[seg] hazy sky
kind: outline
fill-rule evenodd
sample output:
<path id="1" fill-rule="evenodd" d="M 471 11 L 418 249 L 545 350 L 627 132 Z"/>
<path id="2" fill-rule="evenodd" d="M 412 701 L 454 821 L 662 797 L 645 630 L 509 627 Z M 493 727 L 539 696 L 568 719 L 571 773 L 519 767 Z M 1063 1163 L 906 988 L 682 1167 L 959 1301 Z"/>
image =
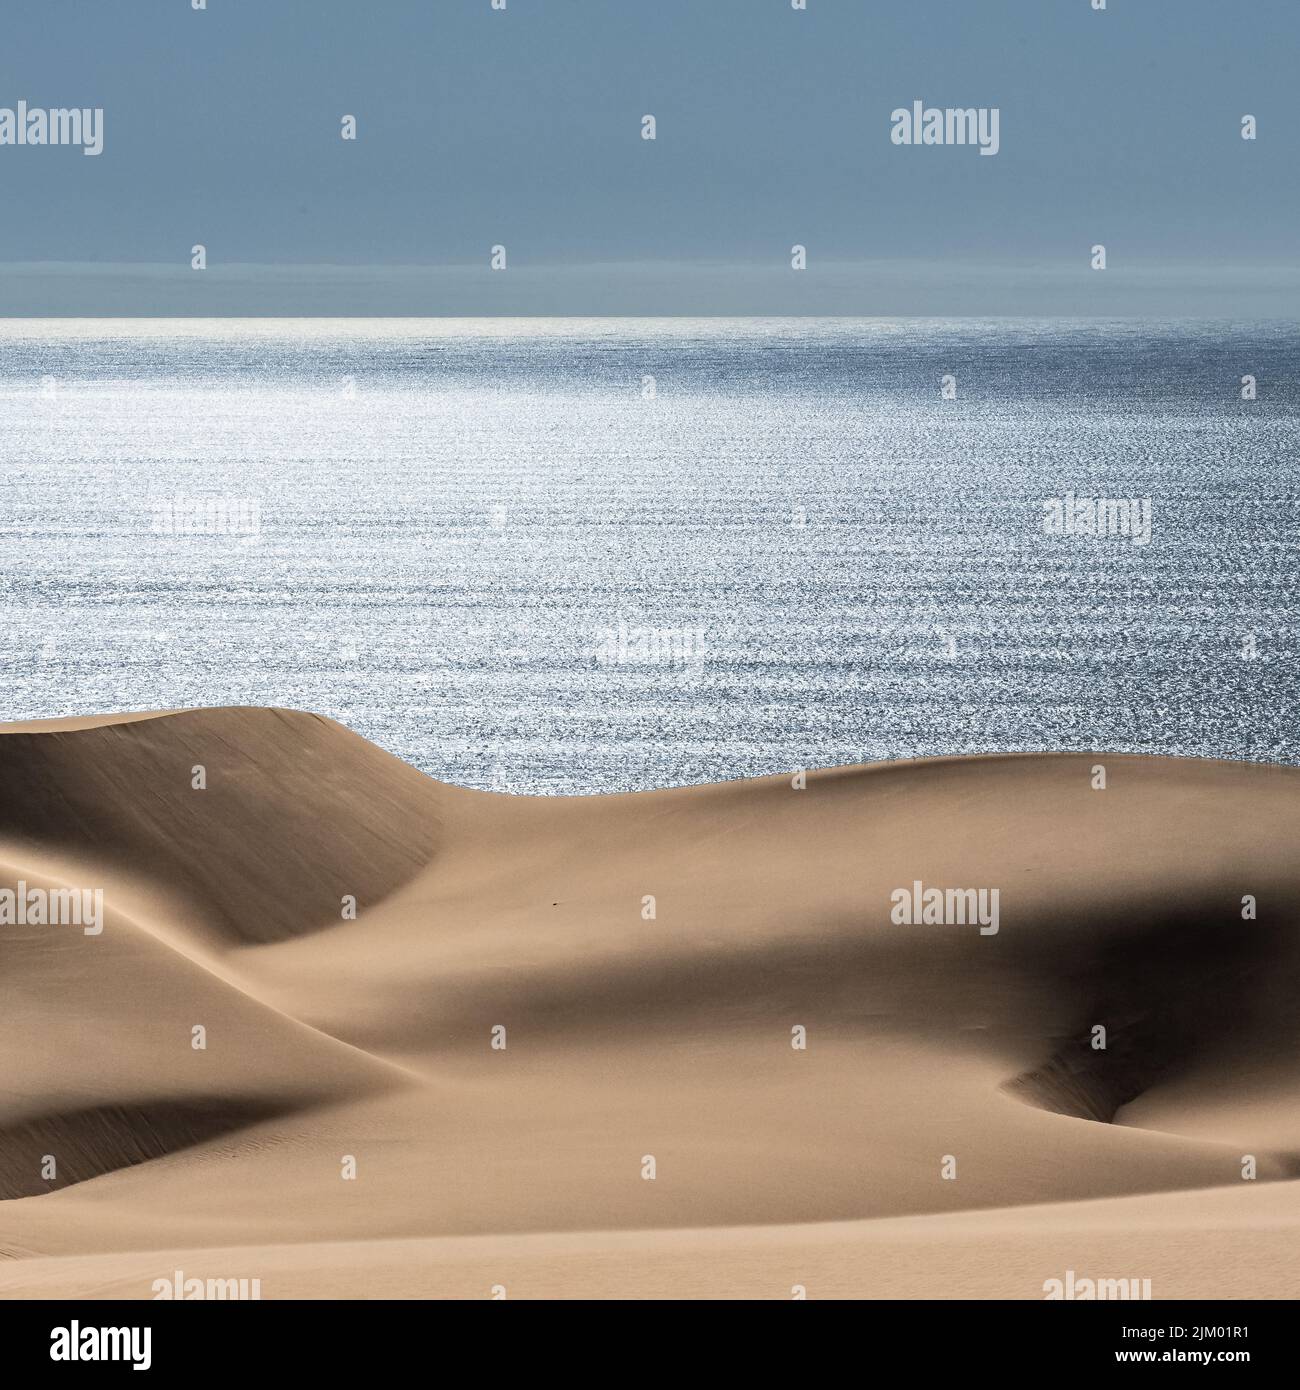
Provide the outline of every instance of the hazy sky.
<path id="1" fill-rule="evenodd" d="M 1088 306 L 1115 313 L 1129 295 L 1163 297 L 1171 312 L 1232 312 L 1244 278 L 1257 312 L 1277 290 L 1279 312 L 1295 312 L 1300 218 L 1300 3 L 1296 0 L 1110 0 L 1100 13 L 1084 0 L 812 0 L 799 12 L 786 0 L 510 0 L 504 13 L 482 0 L 216 0 L 197 13 L 187 0 L 45 0 L 6 8 L 0 58 L 0 107 L 104 107 L 104 153 L 87 158 L 78 149 L 0 146 L 0 262 L 71 262 L 83 269 L 0 268 L 0 312 L 219 309 L 389 311 L 387 295 L 419 312 L 458 311 L 591 312 L 603 293 L 615 309 L 795 311 L 872 310 L 882 294 L 889 312 L 1019 312 Z M 891 144 L 890 112 L 918 100 L 932 106 L 998 107 L 1000 150 Z M 235 266 L 467 267 L 434 277 L 233 270 Z M 86 263 L 156 263 L 160 271 L 131 274 Z M 490 246 L 506 245 L 510 270 L 487 272 Z M 803 278 L 788 269 L 792 244 L 809 248 Z M 1089 247 L 1107 245 L 1106 275 L 1090 272 Z M 207 246 L 209 271 L 188 269 L 192 244 Z M 357 116 L 356 142 L 339 138 L 344 114 Z M 1258 139 L 1241 140 L 1241 117 L 1257 117 Z M 656 116 L 656 140 L 641 139 L 643 114 Z M 814 281 L 835 265 L 840 289 Z"/>

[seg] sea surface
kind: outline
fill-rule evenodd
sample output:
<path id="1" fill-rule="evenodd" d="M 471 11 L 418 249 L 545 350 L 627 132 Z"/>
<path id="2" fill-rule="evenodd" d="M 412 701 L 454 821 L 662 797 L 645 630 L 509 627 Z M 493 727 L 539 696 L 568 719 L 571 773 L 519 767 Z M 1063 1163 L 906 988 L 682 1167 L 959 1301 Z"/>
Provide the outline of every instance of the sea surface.
<path id="1" fill-rule="evenodd" d="M 331 715 L 432 775 L 461 784 L 544 794 L 641 789 L 872 760 L 1011 750 L 1116 750 L 1296 763 L 1300 758 L 1300 324 L 1286 323 L 1005 320 L 483 320 L 8 320 L 0 334 L 0 719 L 225 704 L 292 706 Z M 1047 533 L 1047 502 L 1075 498 L 1150 500 L 1150 537 Z"/>

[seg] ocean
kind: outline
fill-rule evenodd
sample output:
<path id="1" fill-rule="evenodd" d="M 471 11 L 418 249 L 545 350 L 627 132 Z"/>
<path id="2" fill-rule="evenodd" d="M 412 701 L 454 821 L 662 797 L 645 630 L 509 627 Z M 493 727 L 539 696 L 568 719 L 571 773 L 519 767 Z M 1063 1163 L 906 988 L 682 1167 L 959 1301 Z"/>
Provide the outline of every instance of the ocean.
<path id="1" fill-rule="evenodd" d="M 882 759 L 1021 750 L 1104 750 L 1297 762 L 1300 324 L 1102 320 L 426 319 L 422 320 L 9 320 L 0 327 L 0 719 L 225 704 L 294 706 L 330 715 L 437 778 L 469 786 L 542 793 L 635 790 Z"/>

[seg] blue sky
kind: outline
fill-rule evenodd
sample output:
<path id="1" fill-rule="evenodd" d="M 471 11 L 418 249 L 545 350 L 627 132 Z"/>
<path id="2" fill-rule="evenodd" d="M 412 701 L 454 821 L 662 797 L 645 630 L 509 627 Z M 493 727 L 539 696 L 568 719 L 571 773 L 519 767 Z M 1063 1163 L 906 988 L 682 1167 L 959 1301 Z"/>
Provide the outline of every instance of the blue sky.
<path id="1" fill-rule="evenodd" d="M 294 294 L 346 313 L 366 309 L 366 278 L 284 272 L 278 267 L 465 267 L 461 277 L 390 272 L 421 311 L 504 312 L 522 294 L 530 312 L 592 312 L 578 273 L 588 266 L 624 312 L 642 298 L 705 311 L 788 311 L 806 295 L 811 311 L 827 312 L 829 287 L 787 282 L 790 246 L 807 245 L 811 280 L 834 265 L 850 312 L 866 312 L 887 291 L 890 312 L 1049 312 L 1092 295 L 1107 312 L 1184 266 L 1188 313 L 1234 303 L 1236 276 L 1293 310 L 1300 214 L 1300 5 L 1294 0 L 1110 0 L 1100 13 L 1086 0 L 815 0 L 798 12 L 785 0 L 510 0 L 502 13 L 485 0 L 211 0 L 197 13 L 187 0 L 46 0 L 6 12 L 0 55 L 0 106 L 103 106 L 106 147 L 97 159 L 69 149 L 0 147 L 6 210 L 0 233 L 0 312 L 67 311 L 81 297 L 166 312 L 220 303 L 238 263 L 268 267 L 243 299 L 282 311 Z M 1001 148 L 994 158 L 967 147 L 898 147 L 889 140 L 891 110 L 912 104 L 999 107 Z M 505 244 L 516 280 L 488 281 L 479 273 L 493 244 Z M 1084 288 L 1090 245 L 1106 244 L 1112 280 Z M 192 244 L 208 247 L 210 281 L 186 281 Z M 953 297 L 954 269 L 992 289 Z M 118 271 L 123 261 L 160 267 L 150 278 Z M 339 139 L 342 115 L 357 116 L 358 140 Z M 1257 141 L 1239 138 L 1244 113 L 1259 120 Z M 1010 292 L 1004 275 L 1025 266 L 1035 274 Z M 656 116 L 657 140 L 639 138 L 643 114 Z M 26 262 L 68 262 L 59 274 Z"/>

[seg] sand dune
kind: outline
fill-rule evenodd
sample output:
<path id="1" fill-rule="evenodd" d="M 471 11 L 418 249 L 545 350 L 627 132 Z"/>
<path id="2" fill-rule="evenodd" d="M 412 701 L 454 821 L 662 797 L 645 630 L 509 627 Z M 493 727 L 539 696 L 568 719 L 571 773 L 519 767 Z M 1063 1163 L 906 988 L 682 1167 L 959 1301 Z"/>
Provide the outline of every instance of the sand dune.
<path id="1" fill-rule="evenodd" d="M 0 786 L 21 790 L 0 800 L 0 840 L 66 854 L 135 876 L 143 870 L 152 883 L 179 888 L 216 933 L 234 942 L 275 940 L 338 920 L 341 892 L 356 894 L 363 905 L 377 901 L 435 856 L 444 802 L 451 793 L 386 753 L 317 717 L 281 711 L 245 712 L 200 710 L 166 716 L 69 727 L 11 726 L 0 740 Z M 193 785 L 200 774 L 206 787 L 199 793 Z"/>
<path id="2" fill-rule="evenodd" d="M 1152 1277 L 1156 1296 L 1295 1295 L 1300 1152 L 1297 968 L 1300 769 L 1099 754 L 930 760 L 858 768 L 626 796 L 533 799 L 438 785 L 329 720 L 297 712 L 241 709 L 7 727 L 0 734 L 0 887 L 104 886 L 103 932 L 45 923 L 0 926 L 0 1043 L 9 1062 L 0 1122 L 0 1294 L 140 1296 L 171 1270 L 261 1279 L 263 1296 L 488 1296 L 494 1282 L 518 1296 L 773 1296 L 1003 1296 L 1042 1297 L 1042 1281 L 1096 1263 L 1099 1277 Z M 896 894 L 914 886 L 998 891 L 996 922 L 896 922 Z"/>

